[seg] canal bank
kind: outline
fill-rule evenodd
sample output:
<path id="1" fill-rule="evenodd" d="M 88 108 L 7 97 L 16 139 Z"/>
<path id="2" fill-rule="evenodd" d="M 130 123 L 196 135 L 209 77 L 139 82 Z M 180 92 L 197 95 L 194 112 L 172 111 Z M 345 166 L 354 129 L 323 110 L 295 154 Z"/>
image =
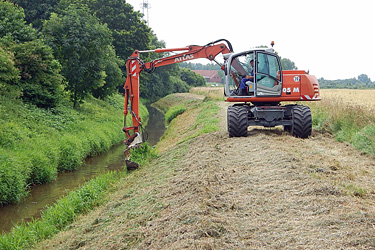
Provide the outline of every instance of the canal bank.
<path id="1" fill-rule="evenodd" d="M 49 206 L 61 197 L 65 195 L 69 192 L 76 189 L 88 181 L 104 173 L 114 171 L 123 171 L 124 163 L 124 154 L 123 156 L 124 146 L 122 142 L 113 146 L 106 152 L 86 159 L 83 164 L 74 171 L 68 171 L 60 173 L 55 181 L 41 185 L 37 185 L 32 187 L 28 196 L 19 203 L 6 205 L 0 207 L 0 232 L 3 233 L 9 232 L 13 226 L 23 222 L 28 222 L 35 218 L 39 218 L 42 210 L 47 206 Z M 164 119 L 164 115 L 158 110 L 151 106 L 147 106 L 149 114 L 148 124 L 144 127 L 148 135 L 148 143 L 152 146 L 156 145 L 165 130 Z"/>

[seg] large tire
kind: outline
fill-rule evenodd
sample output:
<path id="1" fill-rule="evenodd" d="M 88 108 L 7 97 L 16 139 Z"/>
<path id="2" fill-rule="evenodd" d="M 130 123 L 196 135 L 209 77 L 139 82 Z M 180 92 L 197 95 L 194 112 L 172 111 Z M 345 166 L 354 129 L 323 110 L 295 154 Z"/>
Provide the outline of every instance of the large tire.
<path id="1" fill-rule="evenodd" d="M 310 108 L 306 106 L 297 105 L 293 107 L 292 112 L 292 124 L 291 129 L 290 131 L 293 136 L 300 138 L 307 138 L 311 135 L 312 127 L 312 118 Z"/>
<path id="2" fill-rule="evenodd" d="M 227 112 L 227 125 L 229 136 L 230 137 L 247 137 L 248 118 L 247 108 L 240 106 L 229 106 Z"/>

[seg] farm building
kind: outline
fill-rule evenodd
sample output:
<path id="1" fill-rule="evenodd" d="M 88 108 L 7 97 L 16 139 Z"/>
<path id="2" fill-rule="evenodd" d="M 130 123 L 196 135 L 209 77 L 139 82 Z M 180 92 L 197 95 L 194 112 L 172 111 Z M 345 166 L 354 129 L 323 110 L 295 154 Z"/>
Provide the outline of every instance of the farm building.
<path id="1" fill-rule="evenodd" d="M 214 70 L 192 70 L 196 73 L 201 75 L 205 78 L 207 82 L 213 82 L 220 83 L 222 82 L 222 78 L 219 76 L 218 71 Z"/>

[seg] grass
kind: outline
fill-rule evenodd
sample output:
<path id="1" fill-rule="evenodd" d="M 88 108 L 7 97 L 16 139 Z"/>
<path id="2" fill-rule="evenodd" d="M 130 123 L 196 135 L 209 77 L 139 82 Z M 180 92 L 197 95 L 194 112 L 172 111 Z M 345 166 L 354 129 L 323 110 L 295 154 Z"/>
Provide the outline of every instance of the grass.
<path id="1" fill-rule="evenodd" d="M 369 100 L 369 97 L 365 95 L 366 91 L 369 91 L 371 95 L 375 96 L 375 92 L 373 90 L 350 90 L 351 93 L 358 98 L 358 103 L 353 101 L 352 99 L 347 99 L 347 90 L 335 90 L 333 93 L 330 89 L 326 95 L 326 90 L 322 90 L 322 102 L 310 103 L 309 105 L 312 111 L 314 128 L 319 131 L 332 133 L 338 141 L 351 143 L 357 150 L 368 154 L 375 155 L 375 135 L 374 137 L 375 128 L 374 124 L 375 120 L 375 115 L 373 111 L 375 106 L 366 100 Z"/>
<path id="2" fill-rule="evenodd" d="M 198 136 L 202 134 L 217 131 L 219 128 L 219 120 L 217 116 L 220 109 L 214 101 L 211 101 L 203 96 L 199 95 L 193 95 L 173 94 L 175 95 L 170 95 L 160 100 L 153 105 L 160 110 L 164 110 L 164 112 L 173 114 L 177 110 L 183 109 L 185 111 L 177 117 L 179 119 L 172 119 L 167 129 L 162 138 L 161 142 L 158 143 L 157 149 L 159 152 L 164 151 L 177 143 L 182 143 Z"/>
<path id="3" fill-rule="evenodd" d="M 225 100 L 223 87 L 215 87 L 217 88 L 209 87 L 196 87 L 190 89 L 190 93 L 192 93 L 206 96 L 208 98 L 211 100 L 218 101 L 223 101 Z"/>
<path id="4" fill-rule="evenodd" d="M 70 224 L 75 221 L 78 216 L 87 212 L 93 208 L 107 201 L 105 197 L 110 190 L 113 190 L 117 182 L 123 177 L 127 175 L 126 167 L 124 165 L 124 172 L 109 172 L 101 175 L 89 181 L 76 190 L 68 193 L 67 195 L 61 198 L 53 205 L 46 208 L 42 213 L 41 218 L 35 219 L 30 222 L 21 224 L 14 227 L 11 232 L 0 236 L 0 249 L 23 249 L 32 247 L 35 244 L 54 235 L 65 228 Z M 154 150 L 146 143 L 140 147 L 133 150 L 131 160 L 136 161 L 142 166 L 157 156 Z M 128 210 L 129 216 L 132 214 L 132 210 Z"/>
<path id="5" fill-rule="evenodd" d="M 0 143 L 0 204 L 15 203 L 19 201 L 28 194 L 28 186 L 45 183 L 54 180 L 59 172 L 69 170 L 75 170 L 82 162 L 84 158 L 96 155 L 109 149 L 111 145 L 118 143 L 125 137 L 121 129 L 123 124 L 123 97 L 116 95 L 104 100 L 100 100 L 93 98 L 89 98 L 77 109 L 70 108 L 69 105 L 62 105 L 50 110 L 39 109 L 34 106 L 25 104 L 21 101 L 0 96 Z M 146 107 L 141 106 L 142 121 L 147 122 L 148 113 Z"/>
<path id="6" fill-rule="evenodd" d="M 0 238 L 0 249 L 23 249 L 31 247 L 32 245 L 57 233 L 75 220 L 78 215 L 86 212 L 96 206 L 103 203 L 106 191 L 111 188 L 113 183 L 119 180 L 121 173 L 111 172 L 102 175 L 88 182 L 76 191 L 71 192 L 66 196 L 58 200 L 57 203 L 47 208 L 43 211 L 40 219 L 36 219 L 30 222 L 15 226 L 10 233 L 1 235 Z"/>
<path id="7" fill-rule="evenodd" d="M 168 124 L 169 123 L 175 118 L 179 115 L 183 113 L 187 108 L 183 105 L 176 105 L 178 106 L 173 106 L 169 109 L 168 110 L 165 114 L 165 120 Z"/>

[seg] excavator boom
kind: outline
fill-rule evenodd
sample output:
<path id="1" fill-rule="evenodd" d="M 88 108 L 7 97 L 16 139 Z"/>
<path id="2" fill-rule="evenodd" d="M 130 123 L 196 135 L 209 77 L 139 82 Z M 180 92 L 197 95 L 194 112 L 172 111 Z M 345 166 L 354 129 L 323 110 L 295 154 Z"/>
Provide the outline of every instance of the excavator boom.
<path id="1" fill-rule="evenodd" d="M 306 106 L 291 104 L 282 106 L 280 102 L 301 101 L 317 101 L 321 100 L 318 82 L 316 78 L 302 70 L 282 70 L 280 59 L 272 48 L 258 48 L 238 53 L 234 53 L 230 42 L 225 39 L 221 39 L 202 46 L 192 45 L 180 48 L 160 49 L 143 51 L 135 50 L 127 61 L 127 78 L 124 86 L 125 94 L 124 115 L 125 117 L 123 131 L 128 135 L 125 143 L 128 147 L 125 151 L 128 157 L 130 149 L 142 143 L 142 136 L 140 132 L 142 125 L 139 113 L 139 78 L 142 71 L 151 73 L 158 67 L 203 58 L 213 61 L 220 65 L 225 75 L 225 84 L 224 91 L 227 102 L 236 102 L 228 108 L 228 132 L 230 137 L 247 136 L 247 126 L 258 125 L 268 127 L 283 126 L 285 130 L 297 137 L 306 138 L 311 135 L 311 110 Z M 146 63 L 140 58 L 140 54 L 149 52 L 160 53 L 172 52 L 176 53 Z M 130 113 L 132 117 L 132 125 L 127 127 L 126 116 Z M 224 63 L 220 64 L 216 59 L 219 54 L 223 55 Z"/>
<path id="2" fill-rule="evenodd" d="M 159 49 L 143 51 L 135 50 L 127 60 L 126 66 L 127 68 L 127 78 L 124 87 L 125 92 L 124 115 L 124 124 L 123 131 L 127 134 L 127 139 L 125 142 L 127 149 L 125 150 L 127 163 L 129 166 L 129 155 L 130 149 L 142 143 L 140 131 L 142 126 L 141 119 L 139 115 L 139 81 L 140 73 L 144 71 L 151 73 L 158 67 L 201 58 L 205 58 L 211 61 L 215 60 L 217 55 L 222 54 L 232 53 L 232 47 L 229 41 L 222 39 L 203 46 L 192 45 L 180 48 L 164 49 Z M 151 52 L 157 53 L 174 52 L 179 52 L 179 53 L 156 59 L 150 62 L 145 63 L 140 59 L 140 54 L 145 53 L 149 53 Z M 132 117 L 132 125 L 127 127 L 126 117 L 130 113 Z M 227 43 L 227 45 L 219 42 L 223 41 Z"/>

